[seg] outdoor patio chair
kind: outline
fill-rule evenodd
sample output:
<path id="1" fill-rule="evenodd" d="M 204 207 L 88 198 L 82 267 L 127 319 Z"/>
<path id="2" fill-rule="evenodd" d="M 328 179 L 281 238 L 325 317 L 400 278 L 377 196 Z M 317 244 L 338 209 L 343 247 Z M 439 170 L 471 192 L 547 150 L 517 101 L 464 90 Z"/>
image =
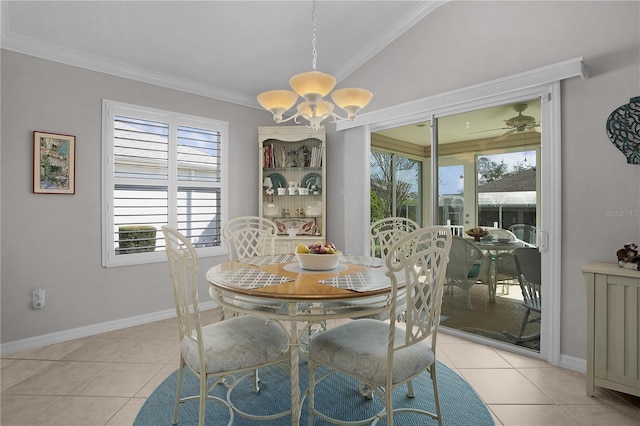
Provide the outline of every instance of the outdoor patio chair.
<path id="1" fill-rule="evenodd" d="M 532 245 L 537 245 L 537 229 L 535 226 L 526 224 L 515 224 L 509 227 L 509 231 L 515 234 L 518 239 L 526 242 Z"/>
<path id="2" fill-rule="evenodd" d="M 526 309 L 518 336 L 507 336 L 518 341 L 527 341 L 541 338 L 539 332 L 524 336 L 525 329 L 528 324 L 540 321 L 541 307 L 541 255 L 537 248 L 531 248 L 527 247 L 514 250 L 513 254 L 521 288 L 523 297 L 522 304 Z M 530 318 L 532 312 L 535 316 Z"/>
<path id="3" fill-rule="evenodd" d="M 449 293 L 452 293 L 453 287 L 458 287 L 466 292 L 468 309 L 472 311 L 471 290 L 472 286 L 476 284 L 487 284 L 489 291 L 489 299 L 492 300 L 492 287 L 490 274 L 491 262 L 491 255 L 486 255 L 470 240 L 465 238 L 453 236 L 452 243 L 449 255 L 449 263 L 446 272 L 446 285 Z"/>

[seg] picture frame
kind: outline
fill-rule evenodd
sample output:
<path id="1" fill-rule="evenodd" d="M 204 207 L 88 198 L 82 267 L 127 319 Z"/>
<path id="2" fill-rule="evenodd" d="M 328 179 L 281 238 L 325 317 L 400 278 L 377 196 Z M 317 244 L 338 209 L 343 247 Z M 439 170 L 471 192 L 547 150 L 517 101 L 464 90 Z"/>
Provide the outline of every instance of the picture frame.
<path id="1" fill-rule="evenodd" d="M 33 131 L 33 193 L 54 194 L 75 194 L 75 164 L 76 142 L 75 136 L 43 132 L 37 131 Z"/>

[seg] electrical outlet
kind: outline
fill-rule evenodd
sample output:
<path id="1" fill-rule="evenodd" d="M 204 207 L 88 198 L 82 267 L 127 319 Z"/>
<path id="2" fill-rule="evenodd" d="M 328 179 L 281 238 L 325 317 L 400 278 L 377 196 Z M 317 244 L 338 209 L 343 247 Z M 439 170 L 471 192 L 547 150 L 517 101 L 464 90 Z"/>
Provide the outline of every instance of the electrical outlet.
<path id="1" fill-rule="evenodd" d="M 41 309 L 44 307 L 45 301 L 45 290 L 41 288 L 37 288 L 33 290 L 32 295 L 32 308 L 35 310 Z"/>

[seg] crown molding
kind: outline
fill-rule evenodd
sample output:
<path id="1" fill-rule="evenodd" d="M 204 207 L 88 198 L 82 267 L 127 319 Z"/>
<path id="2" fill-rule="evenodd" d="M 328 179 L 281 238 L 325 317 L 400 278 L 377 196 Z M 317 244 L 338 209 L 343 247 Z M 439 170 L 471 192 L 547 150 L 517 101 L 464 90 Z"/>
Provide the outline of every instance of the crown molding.
<path id="1" fill-rule="evenodd" d="M 391 27 L 385 31 L 381 33 L 374 39 L 363 49 L 355 55 L 346 63 L 336 71 L 335 76 L 337 81 L 341 81 L 349 75 L 359 68 L 416 24 L 436 9 L 451 0 L 434 0 L 430 1 L 422 2 L 406 14 Z"/>
<path id="2" fill-rule="evenodd" d="M 79 52 L 75 50 L 62 48 L 55 45 L 12 34 L 5 32 L 7 25 L 2 25 L 2 33 L 1 48 L 7 50 L 63 64 L 106 74 L 194 94 L 249 107 L 260 109 L 259 104 L 255 98 L 244 94 L 169 75 L 142 68 L 132 66 L 119 62 Z"/>

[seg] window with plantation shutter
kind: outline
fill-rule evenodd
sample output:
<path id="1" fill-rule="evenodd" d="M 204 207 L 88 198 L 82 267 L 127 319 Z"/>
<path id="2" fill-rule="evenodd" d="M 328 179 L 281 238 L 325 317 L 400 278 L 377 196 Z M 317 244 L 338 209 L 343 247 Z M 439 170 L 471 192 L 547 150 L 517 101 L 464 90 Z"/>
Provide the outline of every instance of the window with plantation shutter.
<path id="1" fill-rule="evenodd" d="M 225 159 L 228 124 L 223 122 L 104 100 L 103 106 L 103 266 L 108 267 L 162 261 L 166 260 L 161 226 L 166 224 L 177 229 L 188 237 L 201 256 L 224 254 L 221 242 L 221 224 L 226 216 L 226 183 L 225 174 L 227 166 Z"/>

